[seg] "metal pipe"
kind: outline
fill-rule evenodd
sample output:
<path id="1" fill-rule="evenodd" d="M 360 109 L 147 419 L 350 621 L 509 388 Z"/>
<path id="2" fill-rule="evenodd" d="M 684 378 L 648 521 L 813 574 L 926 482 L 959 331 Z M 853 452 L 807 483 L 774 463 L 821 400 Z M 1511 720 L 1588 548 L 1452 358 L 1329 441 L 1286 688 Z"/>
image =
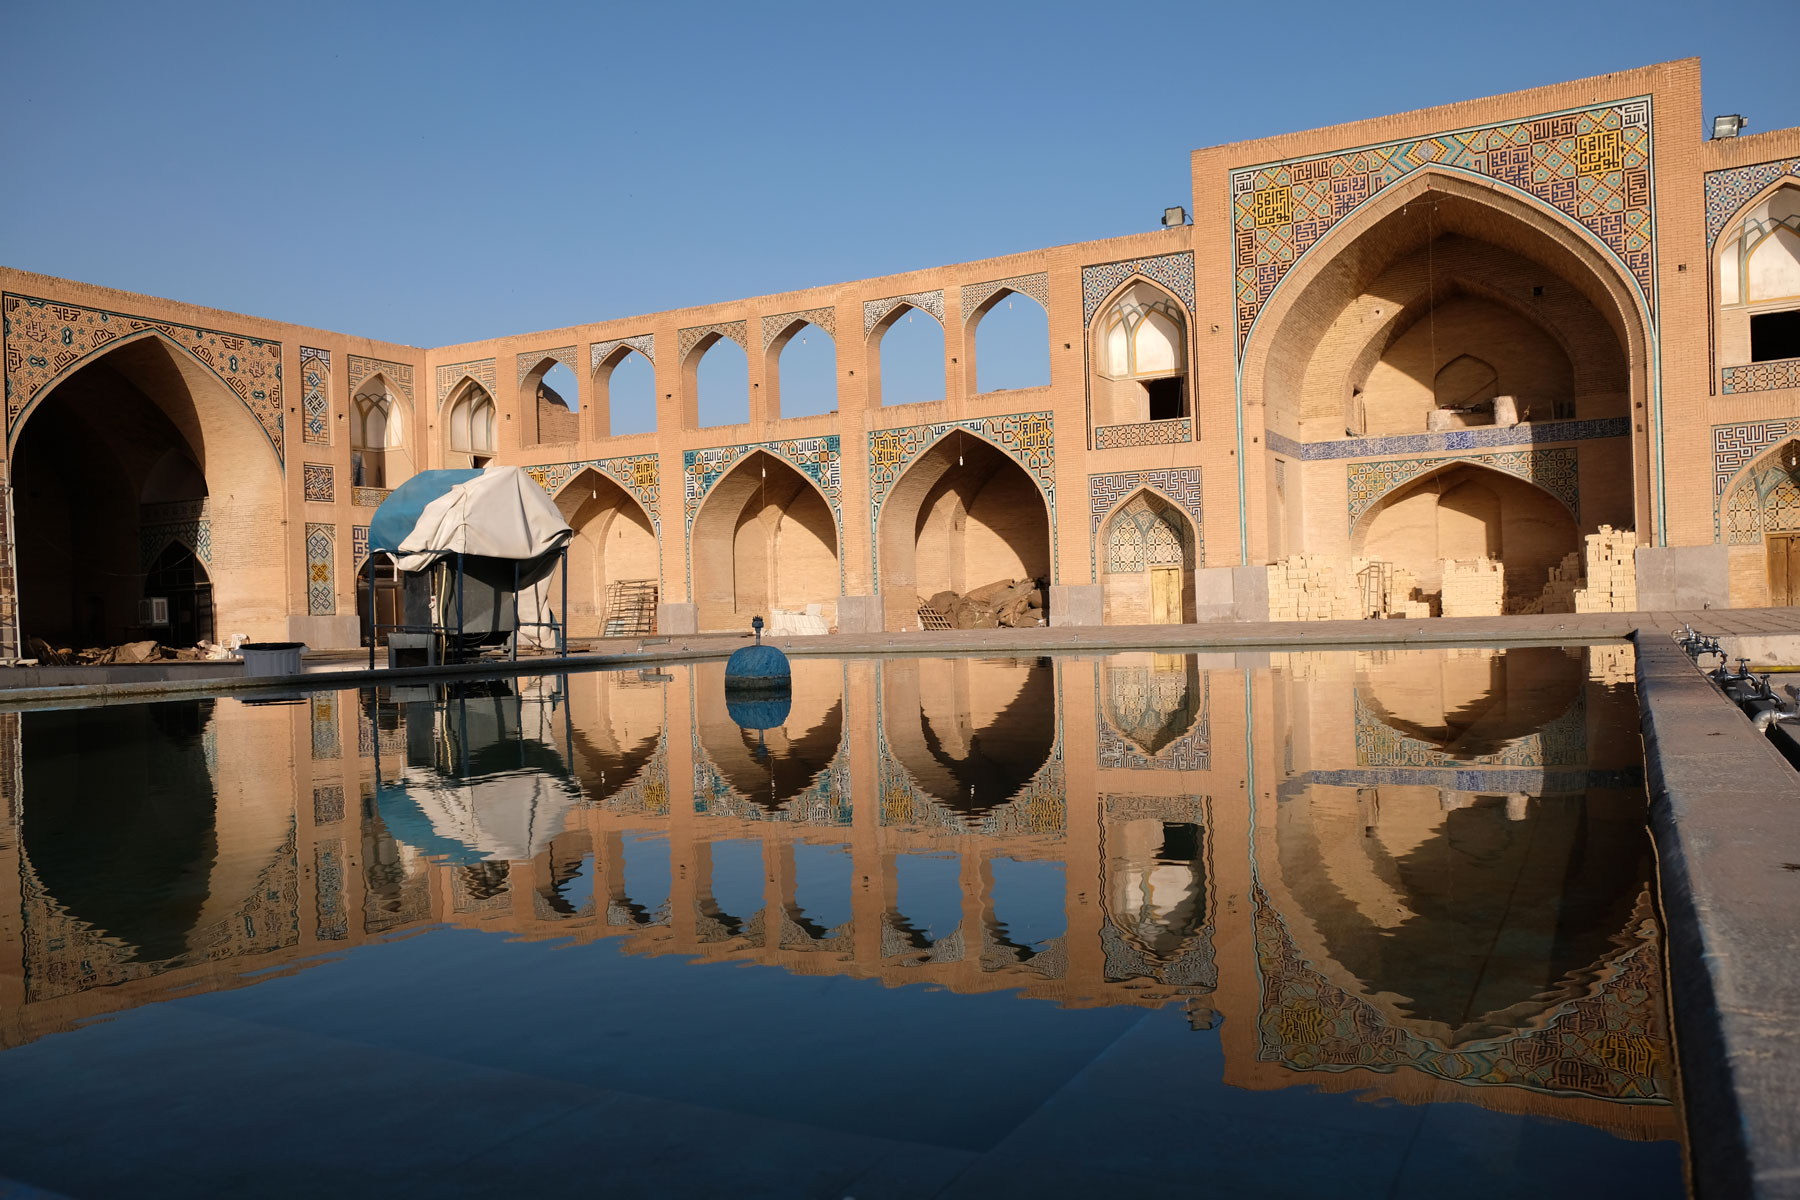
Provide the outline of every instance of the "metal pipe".
<path id="1" fill-rule="evenodd" d="M 511 661 L 516 663 L 518 654 L 518 643 L 520 631 L 519 596 L 520 564 L 516 558 L 514 564 L 514 586 L 512 590 L 512 604 L 514 611 L 514 628 L 511 640 Z"/>
<path id="2" fill-rule="evenodd" d="M 557 635 L 559 656 L 567 658 L 567 643 L 566 625 L 568 602 L 568 580 L 567 575 L 568 545 L 565 541 L 561 554 L 561 607 L 557 614 Z"/>
<path id="3" fill-rule="evenodd" d="M 463 660 L 465 632 L 464 615 L 464 603 L 465 581 L 463 554 L 457 551 L 457 588 L 456 592 L 458 621 L 457 634 L 456 661 L 460 664 Z"/>

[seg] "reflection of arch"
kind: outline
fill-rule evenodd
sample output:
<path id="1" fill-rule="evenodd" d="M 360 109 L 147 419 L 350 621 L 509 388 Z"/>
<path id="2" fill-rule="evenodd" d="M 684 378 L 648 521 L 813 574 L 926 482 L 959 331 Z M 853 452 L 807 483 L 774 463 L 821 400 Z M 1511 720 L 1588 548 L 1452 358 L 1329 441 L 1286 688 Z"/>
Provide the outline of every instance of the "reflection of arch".
<path id="1" fill-rule="evenodd" d="M 836 513 L 824 492 L 812 478 L 767 449 L 758 448 L 740 458 L 709 488 L 690 524 L 689 551 L 700 629 L 741 629 L 753 615 L 768 616 L 773 608 L 804 609 L 816 603 L 829 623 L 834 622 L 842 578 Z"/>
<path id="2" fill-rule="evenodd" d="M 1212 916 L 1210 799 L 1199 797 L 1106 796 L 1104 800 L 1100 830 L 1100 858 L 1105 875 L 1101 904 L 1105 919 L 1101 933 L 1108 982 L 1148 977 L 1170 985 L 1211 988 L 1217 985 Z"/>
<path id="3" fill-rule="evenodd" d="M 570 631 L 577 636 L 599 636 L 607 632 L 602 627 L 608 608 L 609 588 L 623 581 L 648 581 L 661 593 L 661 549 L 654 521 L 639 500 L 612 478 L 592 467 L 586 467 L 562 484 L 552 499 L 573 531 L 567 563 Z"/>
<path id="4" fill-rule="evenodd" d="M 1359 730 L 1360 757 L 1369 765 L 1392 765 L 1397 762 L 1480 761 L 1523 766 L 1570 765 L 1586 760 L 1583 663 L 1558 647 L 1522 647 L 1505 651 L 1467 650 L 1451 655 L 1401 651 L 1366 656 L 1359 664 L 1355 695 L 1359 726 L 1366 706 L 1370 717 L 1418 746 L 1402 745 L 1396 755 L 1387 753 L 1388 737 Z M 1546 746 L 1540 732 L 1557 744 Z"/>
<path id="5" fill-rule="evenodd" d="M 613 801 L 653 772 L 653 761 L 664 748 L 665 715 L 663 689 L 658 685 L 639 683 L 633 675 L 596 672 L 569 677 L 567 685 L 573 738 L 570 748 L 570 770 L 581 788 L 585 802 L 611 807 Z"/>
<path id="6" fill-rule="evenodd" d="M 979 818 L 1021 797 L 1057 755 L 1055 673 L 1051 665 L 1035 662 L 1004 663 L 966 660 L 909 660 L 884 663 L 881 672 L 882 748 L 930 800 L 963 818 Z"/>
<path id="7" fill-rule="evenodd" d="M 36 397 L 13 451 L 21 624 L 29 631 L 91 645 L 132 640 L 139 627 L 145 553 L 139 533 L 181 532 L 218 575 L 213 591 L 219 626 L 261 638 L 287 635 L 287 545 L 265 535 L 286 512 L 281 477 L 249 442 L 266 442 L 264 428 L 219 375 L 159 332 L 113 344 Z M 88 468 L 76 475 L 67 470 L 67 446 L 80 445 Z M 208 513 L 203 502 L 208 495 L 229 496 L 231 504 Z"/>
<path id="8" fill-rule="evenodd" d="M 1103 719 L 1114 735 L 1132 744 L 1131 762 L 1107 762 L 1103 752 L 1102 765 L 1151 766 L 1169 750 L 1171 759 L 1195 733 L 1205 737 L 1208 714 L 1209 688 L 1193 655 L 1125 655 L 1109 658 L 1101 674 Z M 1186 769 L 1195 769 L 1191 763 L 1181 764 Z"/>
<path id="9" fill-rule="evenodd" d="M 1052 571 L 1051 511 L 1035 479 L 1006 451 L 974 431 L 958 428 L 939 438 L 910 461 L 876 501 L 876 579 L 891 621 L 904 622 L 915 613 L 921 597 L 947 590 L 963 593 L 1001 579 L 1049 579 Z"/>
<path id="10" fill-rule="evenodd" d="M 1419 465 L 1427 468 L 1380 491 L 1356 517 L 1351 533 L 1352 555 L 1391 564 L 1412 574 L 1422 592 L 1440 590 L 1444 560 L 1490 559 L 1503 563 L 1505 592 L 1515 605 L 1536 598 L 1549 578 L 1548 571 L 1582 548 L 1575 514 L 1565 499 L 1535 479 L 1476 460 L 1460 459 Z M 1525 456 L 1547 453 L 1526 451 Z"/>
<path id="11" fill-rule="evenodd" d="M 1144 486 L 1116 507 L 1101 524 L 1099 559 L 1107 623 L 1143 623 L 1174 624 L 1194 621 L 1196 613 L 1193 573 L 1198 565 L 1197 530 L 1182 507 L 1156 488 Z"/>
<path id="12" fill-rule="evenodd" d="M 1389 265 L 1423 249 L 1432 239 L 1451 233 L 1503 248 L 1554 273 L 1607 322 L 1621 349 L 1628 403 L 1650 411 L 1644 434 L 1634 440 L 1639 529 L 1648 528 L 1653 507 L 1661 529 L 1660 463 L 1653 505 L 1649 486 L 1650 438 L 1661 426 L 1659 394 L 1647 369 L 1652 321 L 1641 286 L 1591 230 L 1540 200 L 1509 185 L 1441 166 L 1421 169 L 1384 189 L 1336 224 L 1304 253 L 1248 315 L 1239 362 L 1240 422 L 1243 406 L 1264 405 L 1271 429 L 1297 431 L 1304 378 L 1324 337 L 1346 309 L 1342 300 L 1307 302 L 1317 286 L 1334 296 L 1356 296 Z M 1350 253 L 1351 246 L 1371 236 L 1369 254 Z M 1239 472 L 1244 472 L 1245 442 L 1240 428 Z"/>

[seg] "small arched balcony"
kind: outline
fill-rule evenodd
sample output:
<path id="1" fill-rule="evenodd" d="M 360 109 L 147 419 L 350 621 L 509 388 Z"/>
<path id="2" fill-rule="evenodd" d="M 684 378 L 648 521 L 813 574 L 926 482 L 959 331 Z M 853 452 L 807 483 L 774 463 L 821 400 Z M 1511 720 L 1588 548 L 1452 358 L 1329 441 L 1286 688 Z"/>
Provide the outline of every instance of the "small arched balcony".
<path id="1" fill-rule="evenodd" d="M 351 412 L 352 483 L 356 487 L 392 488 L 405 481 L 414 471 L 406 436 L 407 422 L 403 404 L 383 375 L 376 374 L 361 384 L 352 399 Z"/>
<path id="2" fill-rule="evenodd" d="M 1090 328 L 1091 410 L 1097 448 L 1191 440 L 1191 431 L 1160 423 L 1187 421 L 1192 414 L 1188 375 L 1188 325 L 1185 311 L 1174 297 L 1146 281 L 1131 283 L 1101 310 Z"/>
<path id="3" fill-rule="evenodd" d="M 449 407 L 444 424 L 445 466 L 455 468 L 465 467 L 482 468 L 489 464 L 497 452 L 497 412 L 492 396 L 480 384 L 469 380 Z"/>
<path id="4" fill-rule="evenodd" d="M 1776 189 L 1751 207 L 1722 232 L 1717 251 L 1719 309 L 1717 353 L 1720 364 L 1727 369 L 1750 364 L 1800 359 L 1800 188 L 1789 184 Z M 1790 376 L 1800 383 L 1800 369 Z"/>

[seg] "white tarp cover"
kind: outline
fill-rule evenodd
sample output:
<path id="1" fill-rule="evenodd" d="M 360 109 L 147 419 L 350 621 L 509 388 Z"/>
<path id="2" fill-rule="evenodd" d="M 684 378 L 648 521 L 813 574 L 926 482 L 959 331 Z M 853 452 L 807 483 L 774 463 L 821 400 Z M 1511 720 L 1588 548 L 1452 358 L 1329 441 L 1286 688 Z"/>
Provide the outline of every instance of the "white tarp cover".
<path id="1" fill-rule="evenodd" d="M 565 783 L 533 770 L 466 781 L 451 779 L 430 768 L 408 766 L 401 777 L 406 793 L 438 836 L 458 843 L 485 860 L 527 861 L 547 849 L 551 840 L 565 829 L 568 811 L 581 802 L 580 793 Z"/>
<path id="2" fill-rule="evenodd" d="M 401 571 L 421 571 L 448 553 L 528 561 L 560 547 L 573 533 L 552 500 L 532 478 L 517 466 L 490 466 L 475 478 L 456 485 L 426 505 L 411 533 L 402 541 L 395 563 Z"/>

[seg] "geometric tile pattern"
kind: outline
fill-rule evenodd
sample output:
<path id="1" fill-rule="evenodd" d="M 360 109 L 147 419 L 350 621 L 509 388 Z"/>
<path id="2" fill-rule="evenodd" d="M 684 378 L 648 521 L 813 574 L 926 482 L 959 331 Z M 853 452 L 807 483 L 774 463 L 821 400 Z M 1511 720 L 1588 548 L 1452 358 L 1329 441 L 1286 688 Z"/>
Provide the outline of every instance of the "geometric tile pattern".
<path id="1" fill-rule="evenodd" d="M 1048 273 L 1041 273 L 1012 277 L 981 283 L 964 285 L 961 289 L 960 309 L 965 320 L 979 307 L 998 292 L 1004 290 L 1033 298 L 1047 313 L 1048 305 Z"/>
<path id="2" fill-rule="evenodd" d="M 945 318 L 943 293 L 941 289 L 932 291 L 906 294 L 864 302 L 865 337 L 871 332 L 877 323 L 898 308 L 908 306 L 932 314 L 941 326 Z"/>
<path id="3" fill-rule="evenodd" d="M 362 525 L 352 525 L 353 571 L 359 572 L 363 563 L 369 556 L 369 539 L 370 527 Z"/>
<path id="4" fill-rule="evenodd" d="M 685 363 L 691 350 L 701 341 L 713 335 L 731 339 L 748 353 L 747 321 L 739 320 L 682 329 L 678 330 L 678 364 Z"/>
<path id="5" fill-rule="evenodd" d="M 491 358 L 437 366 L 435 373 L 436 403 L 441 406 L 453 387 L 465 376 L 474 380 L 492 395 L 496 390 L 496 359 Z"/>
<path id="6" fill-rule="evenodd" d="M 544 359 L 552 359 L 568 368 L 573 373 L 578 373 L 577 361 L 577 346 L 571 345 L 558 348 L 523 352 L 516 355 L 519 385 Z"/>
<path id="7" fill-rule="evenodd" d="M 331 368 L 329 351 L 303 346 L 299 347 L 303 389 L 301 410 L 303 441 L 309 444 L 329 445 L 329 379 Z"/>
<path id="8" fill-rule="evenodd" d="M 1771 183 L 1785 176 L 1800 177 L 1800 157 L 1709 172 L 1705 175 L 1705 192 L 1708 246 L 1712 246 L 1728 222 L 1743 206 Z"/>
<path id="9" fill-rule="evenodd" d="M 140 507 L 140 556 L 143 570 L 148 571 L 156 559 L 169 544 L 177 542 L 185 546 L 203 563 L 210 567 L 212 561 L 208 501 L 202 499 L 145 505 Z"/>
<path id="10" fill-rule="evenodd" d="M 1300 443 L 1272 429 L 1264 432 L 1271 451 L 1306 462 L 1477 449 L 1488 449 L 1628 436 L 1631 431 L 1628 417 L 1533 422 L 1510 427 L 1484 426 L 1431 433 L 1405 434 Z"/>
<path id="11" fill-rule="evenodd" d="M 1191 312 L 1195 311 L 1196 303 L 1193 252 L 1185 251 L 1177 253 L 1090 266 L 1082 268 L 1084 326 L 1090 324 L 1100 304 L 1126 281 L 1134 276 L 1142 276 L 1161 285 L 1179 297 Z"/>
<path id="12" fill-rule="evenodd" d="M 771 808 L 767 800 L 744 795 L 724 776 L 702 745 L 697 721 L 693 733 L 694 782 L 694 812 L 699 815 L 765 822 L 784 822 L 817 826 L 849 826 L 852 822 L 849 751 L 842 742 L 835 756 L 802 793 Z"/>
<path id="13" fill-rule="evenodd" d="M 1726 539 L 1731 544 L 1753 544 L 1760 542 L 1764 533 L 1788 533 L 1800 531 L 1800 491 L 1793 478 L 1772 454 L 1741 475 L 1725 506 Z"/>
<path id="14" fill-rule="evenodd" d="M 780 334 L 796 321 L 809 323 L 821 329 L 835 340 L 835 307 L 821 307 L 761 318 L 762 344 L 765 351 Z"/>
<path id="15" fill-rule="evenodd" d="M 531 466 L 522 469 L 552 498 L 583 471 L 591 468 L 614 481 L 641 504 L 660 538 L 660 506 L 659 459 L 654 453 L 610 458 Z"/>
<path id="16" fill-rule="evenodd" d="M 317 920 L 316 931 L 319 941 L 346 940 L 349 935 L 348 916 L 343 896 L 345 877 L 344 846 L 340 839 L 318 842 L 315 848 L 315 876 Z"/>
<path id="17" fill-rule="evenodd" d="M 344 790 L 341 784 L 318 784 L 313 787 L 314 825 L 332 824 L 344 818 Z"/>
<path id="18" fill-rule="evenodd" d="M 913 461 L 945 436 L 959 430 L 978 436 L 1014 459 L 1036 483 L 1045 498 L 1051 531 L 1056 528 L 1053 414 L 1047 410 L 870 431 L 869 440 L 870 529 L 878 545 L 878 521 L 886 496 Z M 877 554 L 873 579 L 875 590 L 879 595 L 879 558 Z M 1052 535 L 1052 576 L 1056 577 L 1056 541 Z"/>
<path id="19" fill-rule="evenodd" d="M 413 385 L 413 368 L 409 365 L 371 358 L 352 354 L 347 356 L 350 394 L 354 395 L 363 382 L 376 373 L 382 374 L 402 392 L 409 402 L 414 398 Z"/>
<path id="20" fill-rule="evenodd" d="M 1108 666 L 1102 668 L 1105 687 L 1096 689 L 1097 765 L 1102 769 L 1201 771 L 1210 769 L 1210 674 L 1200 673 L 1200 696 L 1191 695 L 1192 683 L 1185 672 Z M 1122 735 L 1120 731 L 1147 728 L 1160 730 L 1173 719 L 1187 718 L 1182 734 L 1148 754 L 1138 740 Z"/>
<path id="21" fill-rule="evenodd" d="M 1106 571 L 1110 574 L 1139 572 L 1154 566 L 1191 566 L 1193 555 L 1188 524 L 1171 504 L 1155 493 L 1143 492 L 1134 497 L 1116 514 L 1107 535 Z"/>
<path id="22" fill-rule="evenodd" d="M 1722 390 L 1725 394 L 1734 394 L 1800 388 L 1800 359 L 1784 359 L 1724 368 L 1720 371 Z"/>
<path id="23" fill-rule="evenodd" d="M 24 412 L 45 392 L 80 363 L 126 339 L 153 331 L 188 353 L 214 373 L 257 419 L 280 461 L 285 453 L 281 383 L 282 343 L 6 293 L 0 300 L 4 321 L 5 394 L 8 437 L 15 435 Z"/>
<path id="24" fill-rule="evenodd" d="M 1537 731 L 1518 737 L 1491 754 L 1471 756 L 1452 756 L 1429 742 L 1411 737 L 1392 727 L 1364 698 L 1359 690 L 1353 693 L 1357 765 L 1366 767 L 1481 768 L 1537 768 L 1577 766 L 1588 761 L 1586 702 L 1579 696 L 1561 714 Z"/>
<path id="25" fill-rule="evenodd" d="M 1360 518 L 1386 494 L 1424 473 L 1452 462 L 1470 462 L 1498 470 L 1538 485 L 1565 504 L 1579 521 L 1578 450 L 1570 447 L 1460 455 L 1431 459 L 1393 460 L 1350 464 L 1347 469 L 1349 487 L 1348 518 L 1352 531 Z"/>
<path id="26" fill-rule="evenodd" d="M 311 732 L 312 756 L 313 760 L 336 760 L 341 758 L 342 752 L 339 727 L 338 692 L 323 690 L 313 692 L 309 699 Z"/>
<path id="27" fill-rule="evenodd" d="M 1182 508 L 1192 523 L 1194 542 L 1194 566 L 1204 566 L 1204 526 L 1202 514 L 1201 470 L 1194 468 L 1155 468 L 1146 470 L 1090 475 L 1088 481 L 1090 504 L 1090 554 L 1091 582 L 1099 583 L 1098 553 L 1099 531 L 1105 517 L 1140 489 L 1153 489 Z"/>
<path id="28" fill-rule="evenodd" d="M 1555 1094 L 1666 1104 L 1672 1096 L 1672 1064 L 1659 1048 L 1665 1041 L 1660 939 L 1645 895 L 1615 945 L 1582 976 L 1594 982 L 1528 1027 L 1446 1046 L 1391 1018 L 1304 959 L 1260 883 L 1251 889 L 1254 940 L 1262 987 L 1256 1058 L 1298 1071 L 1409 1071 L 1475 1088 L 1501 1086 Z"/>
<path id="29" fill-rule="evenodd" d="M 645 334 L 594 343 L 590 345 L 590 372 L 597 369 L 606 358 L 621 346 L 627 346 L 637 351 L 654 363 L 654 334 Z"/>
<path id="30" fill-rule="evenodd" d="M 1712 441 L 1714 484 L 1713 508 L 1715 543 L 1720 539 L 1721 502 L 1734 477 L 1749 463 L 1792 434 L 1800 434 L 1800 419 L 1779 418 L 1770 420 L 1716 425 L 1712 427 Z"/>
<path id="31" fill-rule="evenodd" d="M 391 489 L 367 487 L 352 487 L 352 506 L 357 507 L 378 508 L 391 493 Z"/>
<path id="32" fill-rule="evenodd" d="M 1096 449 L 1103 449 L 1184 443 L 1192 440 L 1190 418 L 1175 418 L 1128 424 L 1094 427 L 1094 445 Z"/>
<path id="33" fill-rule="evenodd" d="M 305 463 L 303 467 L 303 493 L 306 501 L 329 503 L 334 501 L 334 478 L 333 467 L 325 464 Z"/>
<path id="34" fill-rule="evenodd" d="M 305 524 L 305 539 L 307 558 L 308 610 L 310 615 L 331 616 L 336 614 L 335 582 L 334 578 L 335 526 L 328 523 L 310 523 Z"/>
<path id="35" fill-rule="evenodd" d="M 1242 169 L 1231 173 L 1238 346 L 1241 351 L 1253 324 L 1279 281 L 1338 222 L 1385 189 L 1421 169 L 1435 167 L 1497 180 L 1543 201 L 1589 230 L 1615 255 L 1635 281 L 1648 309 L 1654 312 L 1651 112 L 1649 98 L 1638 99 L 1447 132 L 1440 135 Z"/>

